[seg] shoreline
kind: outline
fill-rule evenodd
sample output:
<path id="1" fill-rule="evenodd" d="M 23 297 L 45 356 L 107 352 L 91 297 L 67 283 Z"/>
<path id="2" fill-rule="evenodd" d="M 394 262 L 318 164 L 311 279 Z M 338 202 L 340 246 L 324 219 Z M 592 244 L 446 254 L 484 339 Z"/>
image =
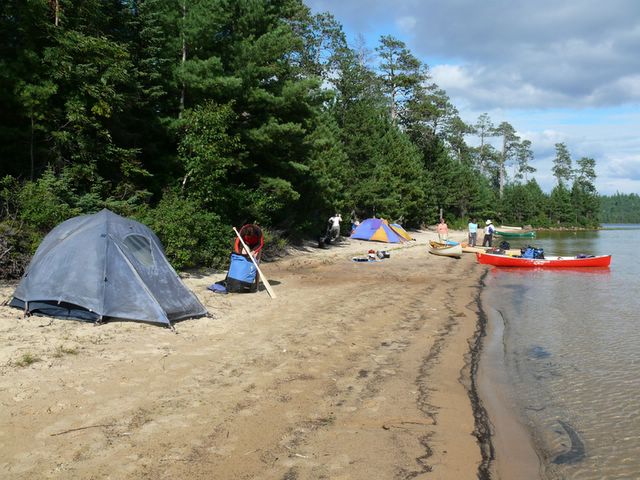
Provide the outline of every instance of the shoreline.
<path id="1" fill-rule="evenodd" d="M 488 272 L 486 268 L 479 281 L 481 286 L 475 298 L 476 307 L 478 311 L 477 326 L 475 336 L 470 342 L 469 357 L 470 355 L 469 370 L 470 385 L 468 393 L 475 421 L 475 427 L 474 434 L 477 440 L 482 456 L 482 460 L 478 468 L 478 480 L 490 480 L 492 468 L 495 460 L 495 449 L 493 441 L 493 435 L 489 415 L 480 394 L 478 372 L 486 340 L 488 323 L 488 319 L 483 308 L 481 296 L 485 278 Z"/>
<path id="2" fill-rule="evenodd" d="M 457 260 L 429 255 L 426 247 L 434 232 L 411 232 L 418 240 L 403 246 L 348 240 L 324 250 L 310 248 L 262 266 L 279 298 L 271 300 L 265 291 L 246 295 L 219 295 L 205 290 L 226 272 L 193 272 L 184 279 L 214 317 L 178 322 L 176 335 L 154 325 L 114 321 L 98 327 L 80 322 L 33 317 L 21 321 L 19 310 L 0 307 L 0 334 L 4 341 L 0 356 L 0 422 L 6 427 L 0 438 L 0 469 L 8 478 L 114 476 L 121 478 L 238 478 L 437 478 L 442 479 L 477 478 L 479 470 L 488 472 L 491 456 L 482 454 L 487 437 L 474 401 L 476 361 L 482 336 L 480 298 L 483 269 L 471 254 Z M 364 265 L 349 260 L 371 248 L 391 251 L 391 259 Z M 28 353 L 40 361 L 19 368 L 17 361 Z M 12 286 L 3 284 L 0 292 L 4 297 L 12 292 Z"/>
<path id="3" fill-rule="evenodd" d="M 477 423 L 482 425 L 489 444 L 488 453 L 490 457 L 486 470 L 487 478 L 517 478 L 523 480 L 537 480 L 543 477 L 543 465 L 535 447 L 533 437 L 517 413 L 505 365 L 504 352 L 504 320 L 500 311 L 494 309 L 490 303 L 483 305 L 483 297 L 487 296 L 486 291 L 481 291 L 478 300 L 484 329 L 474 377 L 476 384 L 476 392 L 480 401 L 481 418 Z M 483 287 L 484 289 L 486 275 L 483 275 Z"/>

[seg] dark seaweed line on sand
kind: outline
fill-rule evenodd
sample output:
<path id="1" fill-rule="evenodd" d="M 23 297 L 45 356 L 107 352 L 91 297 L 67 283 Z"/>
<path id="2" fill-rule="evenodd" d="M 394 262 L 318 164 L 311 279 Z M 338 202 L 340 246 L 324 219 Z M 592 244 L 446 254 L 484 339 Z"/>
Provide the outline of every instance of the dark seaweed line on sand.
<path id="1" fill-rule="evenodd" d="M 433 344 L 426 355 L 422 358 L 418 375 L 416 379 L 415 384 L 418 390 L 418 396 L 416 403 L 418 408 L 424 415 L 432 420 L 433 425 L 437 425 L 437 417 L 435 407 L 429 403 L 429 398 L 430 394 L 427 380 L 430 372 L 444 345 L 453 328 L 457 323 L 455 319 L 449 316 L 444 326 L 444 328 L 435 339 Z M 423 455 L 415 459 L 421 469 L 417 471 L 410 471 L 402 470 L 399 476 L 404 480 L 409 480 L 426 473 L 432 472 L 432 465 L 429 464 L 429 458 L 433 455 L 433 451 L 430 446 L 431 434 L 420 436 L 419 442 L 426 451 Z M 449 304 L 445 305 L 450 308 Z"/>
<path id="2" fill-rule="evenodd" d="M 445 302 L 445 306 L 449 311 L 449 315 L 446 321 L 426 355 L 422 358 L 418 375 L 416 379 L 415 384 L 418 390 L 418 396 L 416 403 L 419 410 L 427 417 L 431 419 L 434 425 L 438 424 L 436 409 L 429 401 L 430 395 L 430 389 L 428 380 L 430 372 L 442 352 L 442 350 L 454 327 L 459 324 L 458 315 L 455 316 L 450 302 Z M 421 470 L 414 471 L 400 470 L 398 477 L 404 480 L 409 480 L 426 473 L 432 472 L 433 468 L 429 461 L 430 457 L 434 454 L 430 446 L 431 434 L 427 434 L 420 437 L 419 441 L 425 450 L 423 455 L 415 459 Z M 453 293 L 449 292 L 449 297 L 453 297 Z"/>
<path id="3" fill-rule="evenodd" d="M 487 324 L 488 318 L 482 307 L 480 296 L 483 288 L 486 286 L 485 281 L 488 271 L 487 269 L 483 274 L 480 280 L 480 286 L 475 298 L 475 302 L 478 312 L 478 320 L 476 330 L 474 336 L 470 342 L 470 383 L 467 389 L 472 406 L 473 414 L 475 422 L 475 429 L 473 433 L 477 440 L 481 450 L 482 460 L 478 468 L 478 480 L 490 480 L 491 476 L 490 471 L 491 465 L 495 458 L 495 450 L 492 442 L 490 424 L 487 412 L 483 405 L 478 393 L 477 380 L 477 372 L 483 344 L 483 339 L 486 335 Z"/>

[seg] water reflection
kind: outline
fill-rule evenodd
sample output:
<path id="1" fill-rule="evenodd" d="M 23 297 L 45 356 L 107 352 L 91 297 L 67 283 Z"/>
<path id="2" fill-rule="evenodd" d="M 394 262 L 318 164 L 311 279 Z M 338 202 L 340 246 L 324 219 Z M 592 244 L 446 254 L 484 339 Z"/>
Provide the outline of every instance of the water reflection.
<path id="1" fill-rule="evenodd" d="M 612 270 L 608 267 L 586 267 L 582 268 L 574 267 L 552 268 L 530 268 L 508 267 L 490 267 L 489 276 L 495 277 L 508 276 L 523 277 L 525 278 L 540 279 L 550 275 L 563 277 L 564 276 L 578 277 L 583 276 L 609 276 Z"/>

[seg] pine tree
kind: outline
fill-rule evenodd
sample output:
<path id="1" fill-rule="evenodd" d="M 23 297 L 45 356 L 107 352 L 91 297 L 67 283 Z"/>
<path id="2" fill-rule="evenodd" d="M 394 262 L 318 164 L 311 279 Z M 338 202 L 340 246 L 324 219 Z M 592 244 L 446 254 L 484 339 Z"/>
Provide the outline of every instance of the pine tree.
<path id="1" fill-rule="evenodd" d="M 573 174 L 571 157 L 565 143 L 555 143 L 556 152 L 556 156 L 553 163 L 552 171 L 557 180 L 558 184 L 567 185 L 565 184 L 571 180 Z"/>
<path id="2" fill-rule="evenodd" d="M 480 144 L 477 148 L 477 159 L 476 164 L 481 173 L 487 173 L 493 161 L 494 156 L 492 151 L 493 147 L 488 143 L 488 139 L 497 135 L 495 127 L 488 114 L 484 113 L 479 116 L 477 122 L 472 127 L 472 133 L 479 137 Z"/>
<path id="3" fill-rule="evenodd" d="M 528 180 L 528 174 L 536 172 L 536 168 L 532 167 L 530 164 L 534 156 L 531 147 L 531 141 L 527 140 L 523 140 L 516 148 L 516 171 L 514 177 L 515 181 L 521 182 L 523 179 L 526 183 Z"/>
<path id="4" fill-rule="evenodd" d="M 421 62 L 411 54 L 403 42 L 391 36 L 381 36 L 379 45 L 376 49 L 381 60 L 379 67 L 383 84 L 384 91 L 388 98 L 391 121 L 396 124 L 399 116 L 402 116 L 403 106 L 411 95 L 412 91 L 424 81 L 426 77 Z"/>
<path id="5" fill-rule="evenodd" d="M 596 163 L 594 159 L 587 157 L 583 157 L 577 161 L 578 167 L 575 172 L 575 177 L 571 191 L 572 203 L 576 216 L 575 220 L 577 224 L 585 226 L 593 226 L 599 224 L 599 210 L 600 208 L 598 195 L 594 183 L 596 178 L 595 167 Z"/>
<path id="6" fill-rule="evenodd" d="M 572 205 L 571 196 L 571 192 L 565 187 L 564 183 L 560 183 L 554 187 L 549 198 L 548 211 L 550 222 L 554 225 L 570 225 L 575 219 L 575 213 Z"/>
<path id="7" fill-rule="evenodd" d="M 502 136 L 502 146 L 497 167 L 498 173 L 499 197 L 502 198 L 505 184 L 507 180 L 506 175 L 506 169 L 510 162 L 512 162 L 519 150 L 519 142 L 520 138 L 516 135 L 515 129 L 507 122 L 503 122 L 497 127 L 496 132 Z"/>

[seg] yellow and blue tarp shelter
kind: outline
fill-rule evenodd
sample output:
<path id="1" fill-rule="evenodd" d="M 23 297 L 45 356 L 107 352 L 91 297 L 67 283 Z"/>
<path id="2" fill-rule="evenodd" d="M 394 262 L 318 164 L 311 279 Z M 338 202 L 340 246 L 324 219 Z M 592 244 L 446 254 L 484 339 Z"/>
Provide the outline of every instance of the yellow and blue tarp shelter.
<path id="1" fill-rule="evenodd" d="M 393 223 L 389 225 L 393 230 L 393 231 L 399 235 L 407 241 L 411 241 L 414 240 L 409 234 L 402 226 L 398 224 Z"/>
<path id="2" fill-rule="evenodd" d="M 365 220 L 359 225 L 351 236 L 351 238 L 373 241 L 377 241 L 389 243 L 399 243 L 412 240 L 408 233 L 399 225 L 395 224 L 390 224 L 386 219 L 373 218 Z"/>

